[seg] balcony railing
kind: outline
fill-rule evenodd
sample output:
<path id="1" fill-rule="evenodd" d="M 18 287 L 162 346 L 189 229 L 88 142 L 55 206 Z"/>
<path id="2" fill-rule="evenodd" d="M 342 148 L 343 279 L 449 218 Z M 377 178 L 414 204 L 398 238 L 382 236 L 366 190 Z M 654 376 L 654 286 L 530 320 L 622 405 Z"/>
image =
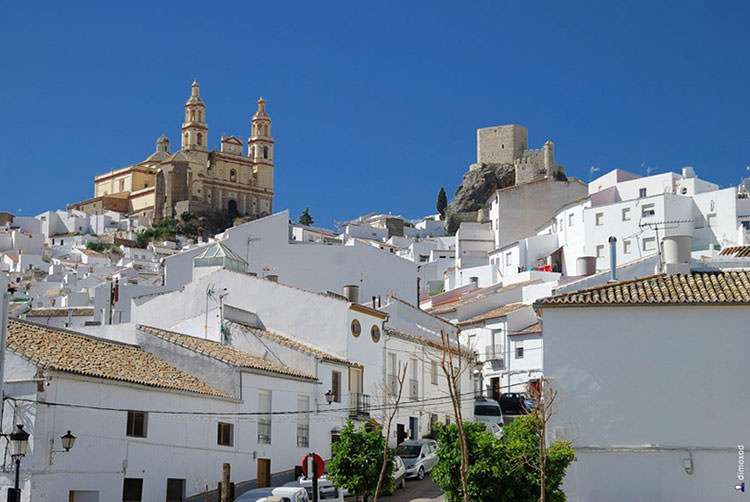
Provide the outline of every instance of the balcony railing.
<path id="1" fill-rule="evenodd" d="M 351 392 L 350 395 L 350 407 L 349 414 L 351 418 L 355 418 L 370 417 L 370 396 L 367 394 Z"/>
<path id="2" fill-rule="evenodd" d="M 503 349 L 502 345 L 487 345 L 485 352 L 483 355 L 483 361 L 498 361 L 503 362 Z"/>
<path id="3" fill-rule="evenodd" d="M 419 383 L 417 379 L 410 379 L 409 382 L 409 394 L 410 400 L 414 401 L 418 400 L 419 394 Z"/>

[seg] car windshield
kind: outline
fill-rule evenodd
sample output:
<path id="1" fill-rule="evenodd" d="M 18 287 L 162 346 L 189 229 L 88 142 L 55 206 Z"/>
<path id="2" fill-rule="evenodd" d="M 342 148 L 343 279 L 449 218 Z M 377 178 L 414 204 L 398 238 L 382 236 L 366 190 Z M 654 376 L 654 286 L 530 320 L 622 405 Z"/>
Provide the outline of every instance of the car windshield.
<path id="1" fill-rule="evenodd" d="M 500 416 L 500 411 L 499 407 L 495 406 L 487 405 L 476 405 L 475 408 L 475 415 L 482 416 Z"/>
<path id="2" fill-rule="evenodd" d="M 403 444 L 398 446 L 396 454 L 403 458 L 416 458 L 419 456 L 421 449 L 421 445 L 405 445 Z"/>

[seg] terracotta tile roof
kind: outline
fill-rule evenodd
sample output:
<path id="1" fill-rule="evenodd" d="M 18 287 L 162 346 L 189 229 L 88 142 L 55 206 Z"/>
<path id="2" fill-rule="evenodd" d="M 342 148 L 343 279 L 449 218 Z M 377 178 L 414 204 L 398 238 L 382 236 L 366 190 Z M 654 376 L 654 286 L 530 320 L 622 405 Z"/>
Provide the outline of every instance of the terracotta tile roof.
<path id="1" fill-rule="evenodd" d="M 568 305 L 625 305 L 722 304 L 729 305 L 733 304 L 746 305 L 750 304 L 750 271 L 727 271 L 725 272 L 695 272 L 689 275 L 670 275 L 662 274 L 590 288 L 540 299 L 537 303 L 543 306 Z"/>
<path id="2" fill-rule="evenodd" d="M 443 349 L 442 341 L 436 337 L 427 337 L 422 335 L 418 335 L 387 327 L 384 330 L 388 335 L 405 340 L 429 346 L 441 350 Z M 455 345 L 455 336 L 451 336 L 451 351 L 454 353 L 458 353 Z M 464 352 L 467 356 L 472 354 L 472 352 L 467 350 L 464 347 Z"/>
<path id="3" fill-rule="evenodd" d="M 482 314 L 480 314 L 464 321 L 459 322 L 457 326 L 464 326 L 476 324 L 492 319 L 503 317 L 510 313 L 527 306 L 521 303 L 515 303 L 513 304 L 505 305 Z"/>
<path id="4" fill-rule="evenodd" d="M 720 252 L 720 256 L 732 256 L 738 258 L 750 258 L 750 245 L 745 245 L 743 246 L 734 246 L 725 248 Z"/>
<path id="5" fill-rule="evenodd" d="M 543 330 L 541 323 L 537 322 L 537 323 L 531 325 L 527 327 L 520 330 L 509 333 L 510 336 L 517 335 L 531 334 L 542 333 Z"/>
<path id="6" fill-rule="evenodd" d="M 227 326 L 235 326 L 242 330 L 246 330 L 251 332 L 258 336 L 267 338 L 282 345 L 304 352 L 327 361 L 348 365 L 355 365 L 352 362 L 319 349 L 276 333 L 244 324 L 234 321 L 226 321 Z"/>
<path id="7" fill-rule="evenodd" d="M 498 285 L 489 286 L 485 288 L 477 289 L 473 289 L 459 298 L 458 301 L 452 301 L 443 305 L 439 305 L 426 311 L 432 314 L 437 315 L 453 312 L 457 310 L 460 306 L 466 305 L 490 295 L 500 293 L 540 282 L 539 278 L 531 280 L 517 283 L 506 286 Z"/>
<path id="8" fill-rule="evenodd" d="M 7 346 L 16 353 L 42 367 L 47 369 L 168 389 L 184 391 L 230 399 L 234 398 L 201 382 L 196 377 L 181 370 L 153 354 L 135 346 L 99 339 L 65 330 L 40 325 L 15 319 L 8 319 Z"/>
<path id="9" fill-rule="evenodd" d="M 314 376 L 300 370 L 269 361 L 221 343 L 144 325 L 138 325 L 137 328 L 143 332 L 158 337 L 176 345 L 239 368 L 251 369 L 312 380 L 317 380 Z"/>
<path id="10" fill-rule="evenodd" d="M 94 316 L 94 307 L 83 307 L 59 308 L 43 308 L 33 309 L 26 313 L 26 317 L 66 317 L 68 314 L 69 309 L 72 316 Z"/>

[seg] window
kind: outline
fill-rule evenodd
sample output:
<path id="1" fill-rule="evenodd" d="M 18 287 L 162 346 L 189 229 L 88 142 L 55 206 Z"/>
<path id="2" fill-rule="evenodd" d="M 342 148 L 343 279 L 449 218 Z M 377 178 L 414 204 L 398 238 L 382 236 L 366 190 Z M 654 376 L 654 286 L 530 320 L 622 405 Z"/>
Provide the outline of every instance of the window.
<path id="1" fill-rule="evenodd" d="M 656 249 L 656 241 L 655 237 L 647 237 L 649 238 L 644 238 L 642 242 L 643 242 L 642 247 L 643 245 L 643 251 L 652 251 Z"/>
<path id="2" fill-rule="evenodd" d="M 627 239 L 628 240 L 623 240 L 623 253 L 626 254 L 630 254 L 632 250 L 631 247 L 631 240 Z"/>
<path id="3" fill-rule="evenodd" d="M 230 181 L 235 182 L 236 182 L 236 171 L 235 169 L 231 169 L 230 172 Z"/>
<path id="4" fill-rule="evenodd" d="M 166 502 L 183 502 L 184 498 L 185 484 L 185 480 L 181 479 L 167 478 L 167 485 Z"/>
<path id="5" fill-rule="evenodd" d="M 337 371 L 332 371 L 332 378 L 331 391 L 333 395 L 333 402 L 340 403 L 341 401 L 341 372 Z"/>
<path id="6" fill-rule="evenodd" d="M 258 390 L 258 411 L 262 413 L 266 413 L 266 415 L 259 415 L 257 425 L 258 430 L 257 437 L 257 442 L 260 444 L 271 444 L 272 421 L 271 410 L 271 391 L 265 390 Z"/>
<path id="7" fill-rule="evenodd" d="M 198 133 L 197 136 L 197 143 L 198 145 L 202 145 L 203 136 L 202 133 Z"/>
<path id="8" fill-rule="evenodd" d="M 639 198 L 643 198 L 647 196 L 647 188 L 640 188 L 639 191 Z"/>
<path id="9" fill-rule="evenodd" d="M 563 231 L 564 227 L 563 222 L 564 222 L 563 218 L 560 218 L 558 224 L 558 231 L 561 232 Z"/>
<path id="10" fill-rule="evenodd" d="M 354 337 L 356 337 L 360 336 L 361 332 L 361 326 L 360 322 L 356 319 L 354 319 L 351 324 L 351 332 Z"/>
<path id="11" fill-rule="evenodd" d="M 119 188 L 121 192 L 125 190 L 125 180 L 119 180 Z"/>
<path id="12" fill-rule="evenodd" d="M 269 151 L 268 147 L 264 147 L 263 150 L 263 155 L 264 159 L 268 159 L 269 157 Z"/>
<path id="13" fill-rule="evenodd" d="M 644 204 L 642 207 L 642 217 L 650 217 L 655 215 L 655 205 L 653 204 Z"/>
<path id="14" fill-rule="evenodd" d="M 512 262 L 512 254 L 511 252 L 507 252 L 505 255 L 505 264 L 506 266 L 510 266 Z"/>
<path id="15" fill-rule="evenodd" d="M 568 217 L 568 226 L 570 227 L 574 226 L 574 214 L 569 214 Z"/>
<path id="16" fill-rule="evenodd" d="M 603 258 L 604 256 L 604 250 L 605 246 L 603 245 L 597 245 L 596 248 L 596 257 L 599 258 Z"/>
<path id="17" fill-rule="evenodd" d="M 309 416 L 309 397 L 304 395 L 297 395 L 297 447 L 302 447 L 306 448 L 309 447 L 309 431 L 310 427 Z"/>
<path id="18" fill-rule="evenodd" d="M 514 345 L 515 353 L 515 359 L 522 359 L 524 356 L 524 349 L 522 340 L 517 342 L 515 342 L 515 347 Z"/>
<path id="19" fill-rule="evenodd" d="M 603 224 L 604 217 L 604 213 L 596 213 L 595 218 L 595 225 L 598 226 L 602 226 Z"/>
<path id="20" fill-rule="evenodd" d="M 127 411 L 127 427 L 126 432 L 127 436 L 136 437 L 147 437 L 147 413 L 142 411 Z"/>
<path id="21" fill-rule="evenodd" d="M 123 496 L 122 498 L 123 502 L 142 502 L 142 497 L 143 479 L 139 478 L 124 478 L 123 487 Z"/>
<path id="22" fill-rule="evenodd" d="M 631 217 L 631 208 L 627 207 L 623 208 L 622 209 L 622 221 L 630 221 Z"/>
<path id="23" fill-rule="evenodd" d="M 438 365 L 437 361 L 431 361 L 431 370 L 430 374 L 431 382 L 432 384 L 437 385 L 438 383 Z"/>
<path id="24" fill-rule="evenodd" d="M 371 329 L 371 337 L 374 343 L 378 343 L 381 337 L 380 329 L 377 325 L 373 325 Z"/>
<path id="25" fill-rule="evenodd" d="M 219 422 L 217 429 L 217 444 L 221 446 L 233 446 L 233 424 L 229 423 Z"/>
<path id="26" fill-rule="evenodd" d="M 710 214 L 708 215 L 707 216 L 707 224 L 709 228 L 717 227 L 716 226 L 716 214 Z"/>

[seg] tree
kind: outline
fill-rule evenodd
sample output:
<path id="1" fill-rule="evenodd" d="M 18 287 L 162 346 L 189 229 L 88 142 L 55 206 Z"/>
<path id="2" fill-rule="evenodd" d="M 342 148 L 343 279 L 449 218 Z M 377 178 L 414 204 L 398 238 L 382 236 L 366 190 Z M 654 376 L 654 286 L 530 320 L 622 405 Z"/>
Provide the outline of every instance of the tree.
<path id="1" fill-rule="evenodd" d="M 305 209 L 300 215 L 298 218 L 298 223 L 303 225 L 310 226 L 314 224 L 314 220 L 312 216 L 310 215 L 309 210 L 309 206 L 305 208 Z"/>
<path id="2" fill-rule="evenodd" d="M 331 481 L 337 486 L 344 488 L 358 497 L 364 496 L 365 502 L 369 501 L 369 496 L 375 493 L 382 464 L 381 456 L 386 442 L 379 427 L 356 427 L 350 419 L 340 432 L 340 439 L 332 445 L 332 457 L 328 466 Z M 385 479 L 388 484 L 387 489 L 392 489 L 393 450 L 387 448 L 387 456 Z"/>
<path id="3" fill-rule="evenodd" d="M 443 186 L 441 187 L 437 199 L 436 208 L 442 218 L 446 217 L 445 216 L 445 211 L 448 205 L 446 193 Z"/>
<path id="4" fill-rule="evenodd" d="M 378 502 L 377 501 L 381 491 L 388 464 L 393 462 L 393 454 L 389 455 L 388 440 L 390 437 L 392 422 L 398 410 L 402 395 L 406 374 L 408 364 L 404 364 L 395 382 L 384 382 L 384 412 L 386 424 L 385 439 L 383 447 L 381 467 L 374 496 L 374 502 Z"/>
<path id="5" fill-rule="evenodd" d="M 468 498 L 476 502 L 488 500 L 499 502 L 536 502 L 540 500 L 541 479 L 539 467 L 539 442 L 537 417 L 531 414 L 516 419 L 504 428 L 502 439 L 495 438 L 481 423 L 465 423 L 464 427 L 469 459 L 467 482 Z M 457 425 L 452 424 L 447 426 L 438 426 L 438 463 L 430 475 L 444 491 L 447 502 L 459 502 L 466 500 L 460 479 L 461 451 Z M 567 441 L 557 441 L 547 449 L 544 458 L 546 473 L 544 499 L 548 502 L 565 502 L 565 495 L 561 487 L 567 468 L 575 458 L 575 452 Z"/>
<path id="6" fill-rule="evenodd" d="M 460 331 L 456 330 L 455 335 L 456 348 L 452 348 L 450 334 L 441 330 L 442 350 L 441 366 L 447 379 L 448 387 L 457 427 L 457 432 L 461 454 L 460 475 L 464 502 L 470 502 L 467 484 L 469 465 L 469 456 L 462 414 L 460 381 L 462 373 L 469 367 L 466 363 L 470 361 L 470 356 L 460 347 Z"/>

